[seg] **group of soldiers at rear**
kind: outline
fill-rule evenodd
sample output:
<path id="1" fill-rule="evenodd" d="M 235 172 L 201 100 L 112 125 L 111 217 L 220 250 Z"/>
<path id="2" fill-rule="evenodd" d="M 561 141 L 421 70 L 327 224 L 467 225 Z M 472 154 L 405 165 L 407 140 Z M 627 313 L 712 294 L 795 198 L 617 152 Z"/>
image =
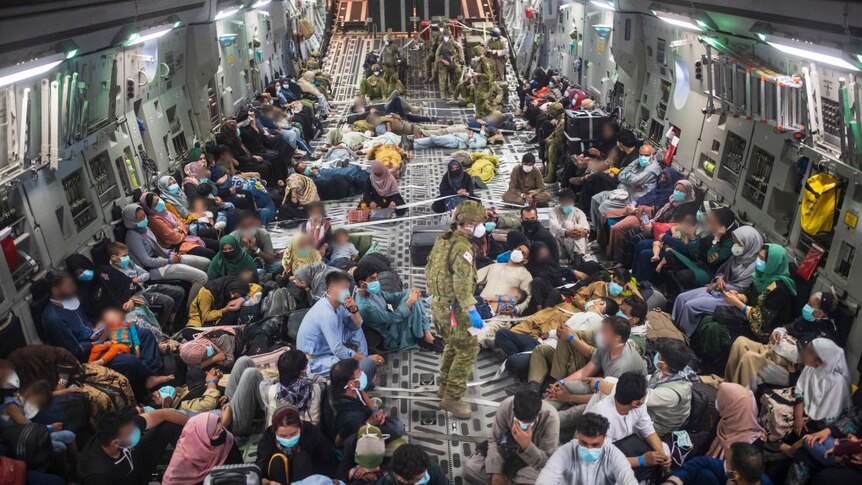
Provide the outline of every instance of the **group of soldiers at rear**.
<path id="1" fill-rule="evenodd" d="M 504 91 L 497 82 L 505 79 L 506 60 L 509 54 L 508 42 L 498 27 L 494 27 L 483 45 L 477 45 L 472 48 L 472 58 L 466 73 L 464 73 L 465 56 L 461 43 L 455 38 L 448 22 L 441 22 L 433 28 L 430 43 L 430 50 L 425 59 L 426 82 L 437 80 L 440 97 L 446 99 L 451 103 L 466 107 L 475 107 L 477 116 L 485 116 L 498 109 L 503 100 Z M 384 46 L 379 56 L 379 62 L 371 65 L 371 74 L 360 82 L 359 94 L 370 99 L 385 99 L 395 90 L 404 94 L 404 86 L 399 76 L 399 68 L 403 61 L 400 48 L 393 43 L 391 37 L 388 33 L 384 38 Z"/>

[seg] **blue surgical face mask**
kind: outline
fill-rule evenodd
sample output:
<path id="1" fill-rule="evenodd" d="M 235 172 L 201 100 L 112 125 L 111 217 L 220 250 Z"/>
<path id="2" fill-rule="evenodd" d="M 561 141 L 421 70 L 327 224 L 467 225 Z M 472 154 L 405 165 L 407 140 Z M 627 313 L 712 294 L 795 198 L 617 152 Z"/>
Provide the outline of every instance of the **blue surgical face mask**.
<path id="1" fill-rule="evenodd" d="M 646 167 L 650 164 L 651 160 L 650 161 L 650 156 L 646 155 L 640 155 L 639 158 L 639 163 L 641 167 Z"/>
<path id="2" fill-rule="evenodd" d="M 176 395 L 176 388 L 172 386 L 162 386 L 158 391 L 162 398 L 174 398 Z"/>
<path id="3" fill-rule="evenodd" d="M 375 128 L 375 131 L 377 135 L 381 135 L 386 134 L 387 130 L 386 124 L 380 123 L 382 124 L 378 124 Z"/>
<path id="4" fill-rule="evenodd" d="M 578 445 L 578 452 L 580 459 L 585 462 L 590 463 L 595 461 L 601 456 L 602 448 L 586 448 L 582 446 Z"/>
<path id="5" fill-rule="evenodd" d="M 303 173 L 305 176 L 309 176 L 312 175 L 312 171 L 311 167 L 306 167 L 306 168 Z"/>
<path id="6" fill-rule="evenodd" d="M 206 354 L 207 358 L 212 357 L 214 354 L 215 356 L 215 350 L 213 346 L 209 345 L 207 346 L 206 347 Z"/>
<path id="7" fill-rule="evenodd" d="M 368 383 L 368 379 L 367 375 L 364 371 L 360 371 L 359 384 L 359 390 L 365 390 L 367 387 Z"/>
<path id="8" fill-rule="evenodd" d="M 764 272 L 766 268 L 766 261 L 758 257 L 755 262 L 755 269 L 759 272 Z"/>
<path id="9" fill-rule="evenodd" d="M 815 318 L 814 313 L 815 309 L 808 304 L 806 304 L 802 309 L 802 317 L 807 321 L 811 322 L 815 321 L 816 317 Z"/>
<path id="10" fill-rule="evenodd" d="M 430 475 L 427 470 L 423 476 L 420 480 L 415 483 L 415 485 L 426 485 L 430 480 Z"/>
<path id="11" fill-rule="evenodd" d="M 141 437 L 141 433 L 140 429 L 135 425 L 132 432 L 129 437 L 129 441 L 128 448 L 134 448 L 139 442 Z"/>
<path id="12" fill-rule="evenodd" d="M 238 127 L 236 130 L 236 136 L 239 137 L 240 137 L 240 130 Z"/>
<path id="13" fill-rule="evenodd" d="M 495 222 L 486 222 L 485 225 L 486 232 L 490 233 L 496 229 L 497 225 Z"/>
<path id="14" fill-rule="evenodd" d="M 623 290 L 623 286 L 622 286 L 617 283 L 613 281 L 612 280 L 609 284 L 609 292 L 611 296 L 617 296 L 621 294 Z"/>
<path id="15" fill-rule="evenodd" d="M 199 181 L 200 183 L 205 184 L 209 182 L 209 179 L 206 177 L 202 177 L 204 178 L 200 178 Z"/>
<path id="16" fill-rule="evenodd" d="M 304 258 L 308 256 L 310 250 L 307 248 L 299 248 L 297 252 L 297 256 L 301 258 Z"/>
<path id="17" fill-rule="evenodd" d="M 702 211 L 697 211 L 696 214 L 696 220 L 698 224 L 703 223 L 704 219 L 704 215 Z"/>
<path id="18" fill-rule="evenodd" d="M 157 212 L 161 212 L 165 210 L 165 205 L 164 201 L 160 200 L 159 200 L 157 204 L 155 205 L 154 210 Z"/>
<path id="19" fill-rule="evenodd" d="M 566 215 L 571 215 L 575 207 L 567 205 L 562 207 L 562 212 Z"/>
<path id="20" fill-rule="evenodd" d="M 683 201 L 686 197 L 686 193 L 682 191 L 676 190 L 674 190 L 672 196 L 673 194 L 673 197 L 674 201 L 679 202 Z"/>
<path id="21" fill-rule="evenodd" d="M 366 290 L 371 294 L 376 294 L 380 293 L 381 289 L 381 285 L 379 281 L 375 281 L 371 282 L 368 282 L 367 285 Z"/>
<path id="22" fill-rule="evenodd" d="M 616 313 L 616 316 L 623 318 L 627 320 L 630 318 L 624 313 L 621 310 Z"/>
<path id="23" fill-rule="evenodd" d="M 659 357 L 659 353 L 655 353 L 657 354 L 654 354 L 653 361 L 655 369 L 658 370 L 659 368 L 658 363 L 659 365 L 660 360 Z"/>
<path id="24" fill-rule="evenodd" d="M 130 262 L 130 256 L 126 255 L 119 258 L 119 263 L 118 263 L 120 267 L 125 267 L 129 266 Z"/>
<path id="25" fill-rule="evenodd" d="M 167 190 L 172 194 L 178 194 L 180 190 L 179 185 L 177 184 L 172 184 L 168 186 Z"/>
<path id="26" fill-rule="evenodd" d="M 584 305 L 584 310 L 587 310 L 593 306 L 595 302 L 593 301 L 595 300 L 589 300 L 591 301 L 587 301 Z"/>
<path id="27" fill-rule="evenodd" d="M 148 219 L 143 219 L 136 224 L 138 228 L 146 228 L 148 225 Z"/>
<path id="28" fill-rule="evenodd" d="M 94 271 L 89 269 L 86 269 L 76 277 L 80 281 L 92 281 L 94 277 Z"/>
<path id="29" fill-rule="evenodd" d="M 350 296 L 350 289 L 346 288 L 344 288 L 339 292 L 338 297 L 338 301 L 343 304 L 346 299 L 346 298 Z"/>
<path id="30" fill-rule="evenodd" d="M 515 418 L 515 421 L 523 431 L 527 431 L 532 423 L 525 423 Z"/>
<path id="31" fill-rule="evenodd" d="M 300 433 L 295 436 L 290 438 L 284 438 L 276 436 L 277 443 L 283 447 L 288 449 L 292 448 L 298 444 L 300 437 Z"/>

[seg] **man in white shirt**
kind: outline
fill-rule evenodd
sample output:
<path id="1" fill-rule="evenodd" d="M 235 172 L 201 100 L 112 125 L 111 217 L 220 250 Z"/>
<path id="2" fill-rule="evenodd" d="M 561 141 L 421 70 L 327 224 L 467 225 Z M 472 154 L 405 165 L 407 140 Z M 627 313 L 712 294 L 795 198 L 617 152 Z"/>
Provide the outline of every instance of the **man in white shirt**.
<path id="1" fill-rule="evenodd" d="M 561 251 L 561 256 L 574 262 L 578 255 L 586 261 L 594 261 L 594 257 L 588 250 L 588 239 L 590 228 L 586 214 L 579 208 L 575 206 L 575 195 L 571 189 L 562 189 L 559 194 L 559 205 L 549 212 L 549 229 L 556 241 Z"/>
<path id="2" fill-rule="evenodd" d="M 560 448 L 550 457 L 535 483 L 546 485 L 636 485 L 637 481 L 631 468 L 622 452 L 607 439 L 609 423 L 605 417 L 592 413 L 585 413 L 577 422 L 576 438 Z"/>
<path id="3" fill-rule="evenodd" d="M 645 406 L 647 391 L 647 384 L 643 374 L 627 372 L 620 376 L 615 385 L 600 379 L 592 379 L 588 381 L 594 390 L 609 395 L 599 401 L 588 404 L 585 413 L 593 413 L 601 415 L 609 420 L 607 439 L 615 444 L 627 457 L 639 480 L 657 476 L 656 466 L 660 466 L 669 471 L 672 462 L 665 450 Z"/>

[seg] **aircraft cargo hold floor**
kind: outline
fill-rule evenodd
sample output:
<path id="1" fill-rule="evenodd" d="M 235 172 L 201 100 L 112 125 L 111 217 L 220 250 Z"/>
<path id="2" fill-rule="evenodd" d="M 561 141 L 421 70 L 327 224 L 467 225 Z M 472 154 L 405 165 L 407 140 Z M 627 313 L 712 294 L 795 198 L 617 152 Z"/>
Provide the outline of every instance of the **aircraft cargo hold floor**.
<path id="1" fill-rule="evenodd" d="M 479 354 L 465 399 L 471 403 L 473 414 L 470 420 L 459 420 L 437 408 L 436 380 L 441 355 L 428 351 L 400 351 L 383 354 L 387 364 L 377 373 L 376 385 L 387 390 L 370 393 L 383 399 L 385 408 L 404 422 L 410 442 L 422 445 L 429 454 L 437 458 L 455 484 L 462 483 L 462 465 L 472 453 L 476 444 L 489 434 L 496 410 L 496 404 L 516 391 L 520 383 L 507 374 L 497 377 L 502 361 L 497 354 L 483 349 Z M 404 217 L 388 222 L 370 225 L 362 224 L 358 234 L 371 234 L 401 276 L 405 287 L 425 288 L 424 268 L 410 265 L 409 243 L 412 230 L 416 226 L 441 224 L 443 216 L 433 213 L 429 203 L 410 208 Z M 365 56 L 375 44 L 366 34 L 348 34 L 332 36 L 323 68 L 332 75 L 333 105 L 342 115 L 348 113 L 359 81 Z M 437 198 L 440 181 L 446 170 L 451 149 L 416 150 L 399 180 L 401 192 L 407 204 Z M 491 147 L 501 160 L 498 174 L 488 185 L 488 189 L 476 190 L 484 205 L 503 213 L 518 213 L 518 208 L 500 203 L 502 194 L 507 188 L 510 171 L 532 147 L 526 143 L 533 135 L 529 130 L 506 135 L 506 144 Z M 411 50 L 408 46 L 409 65 L 412 69 L 408 74 L 406 99 L 412 104 L 423 103 L 422 115 L 465 122 L 474 118 L 473 110 L 449 105 L 437 96 L 437 85 L 421 85 L 414 81 L 422 75 L 424 50 Z M 334 228 L 345 226 L 347 210 L 356 206 L 360 197 L 326 202 L 327 214 Z M 286 247 L 294 231 L 274 229 L 273 240 L 275 247 Z M 329 119 L 324 129 L 341 126 L 341 115 Z M 518 101 L 511 86 L 509 103 L 516 105 Z M 315 146 L 323 143 L 320 137 Z"/>

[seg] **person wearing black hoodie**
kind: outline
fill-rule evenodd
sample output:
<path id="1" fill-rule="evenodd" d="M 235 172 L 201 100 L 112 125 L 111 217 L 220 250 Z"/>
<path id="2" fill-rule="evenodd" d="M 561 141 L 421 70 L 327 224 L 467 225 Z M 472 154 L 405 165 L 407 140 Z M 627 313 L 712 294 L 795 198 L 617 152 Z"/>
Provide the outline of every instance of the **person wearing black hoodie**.
<path id="1" fill-rule="evenodd" d="M 559 262 L 560 255 L 558 246 L 554 237 L 548 229 L 540 224 L 536 207 L 525 207 L 520 210 L 522 225 L 522 232 L 531 245 L 538 241 L 544 243 L 550 251 L 554 260 Z"/>

